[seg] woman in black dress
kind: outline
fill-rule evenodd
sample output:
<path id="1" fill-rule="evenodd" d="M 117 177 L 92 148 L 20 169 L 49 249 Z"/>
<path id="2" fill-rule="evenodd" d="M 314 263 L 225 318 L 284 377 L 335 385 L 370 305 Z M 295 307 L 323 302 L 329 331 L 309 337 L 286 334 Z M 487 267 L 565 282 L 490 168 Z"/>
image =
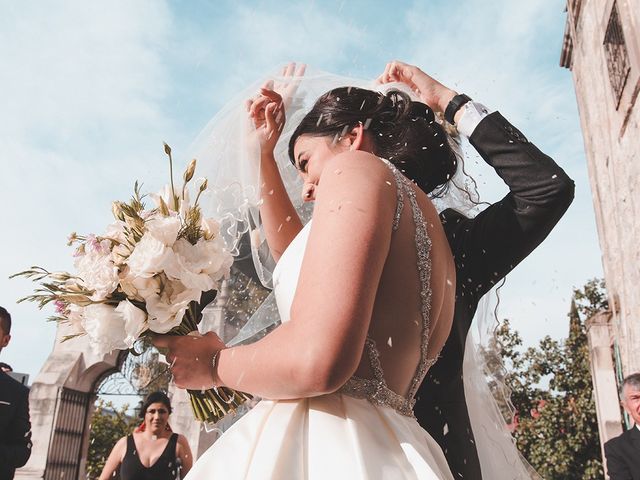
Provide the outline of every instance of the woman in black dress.
<path id="1" fill-rule="evenodd" d="M 115 445 L 106 462 L 99 480 L 106 480 L 112 478 L 118 469 L 122 480 L 172 480 L 183 478 L 191 468 L 193 460 L 188 442 L 184 436 L 172 432 L 168 422 L 171 411 L 170 401 L 166 394 L 158 391 L 150 394 L 145 400 L 140 413 L 143 423 L 130 435 L 121 438 Z"/>

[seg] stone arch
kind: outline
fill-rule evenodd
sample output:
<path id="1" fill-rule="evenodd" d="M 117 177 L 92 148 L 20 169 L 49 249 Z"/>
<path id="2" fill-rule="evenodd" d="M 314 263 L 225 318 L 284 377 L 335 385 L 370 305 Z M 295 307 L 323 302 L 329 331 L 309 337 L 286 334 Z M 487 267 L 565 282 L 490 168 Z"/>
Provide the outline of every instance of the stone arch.
<path id="1" fill-rule="evenodd" d="M 30 392 L 30 408 L 33 448 L 29 462 L 23 467 L 16 471 L 16 478 L 27 479 L 68 479 L 85 478 L 86 465 L 89 437 L 89 424 L 92 417 L 97 388 L 101 379 L 113 372 L 118 371 L 120 351 L 100 356 L 93 352 L 86 337 L 79 337 L 63 342 L 63 338 L 70 333 L 66 325 L 59 323 L 53 349 L 33 383 Z M 194 420 L 187 392 L 179 389 L 171 382 L 168 391 L 173 410 L 171 424 L 174 430 L 187 438 L 196 459 L 219 437 L 220 430 L 208 431 Z M 225 281 L 214 303 L 207 308 L 207 313 L 200 326 L 201 331 L 223 331 L 230 328 L 229 336 L 241 326 L 225 321 L 226 308 L 231 293 Z M 241 273 L 237 269 L 232 277 Z"/>

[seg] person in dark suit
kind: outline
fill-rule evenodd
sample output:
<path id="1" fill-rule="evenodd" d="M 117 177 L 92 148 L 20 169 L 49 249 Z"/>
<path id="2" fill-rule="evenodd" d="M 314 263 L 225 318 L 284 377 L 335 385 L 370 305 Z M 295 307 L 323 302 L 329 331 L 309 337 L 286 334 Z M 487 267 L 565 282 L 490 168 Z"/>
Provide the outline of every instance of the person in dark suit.
<path id="1" fill-rule="evenodd" d="M 611 480 L 640 480 L 640 372 L 628 376 L 624 380 L 621 389 L 621 403 L 626 411 L 635 423 L 633 427 L 605 443 L 604 448 L 608 475 Z"/>
<path id="2" fill-rule="evenodd" d="M 30 457 L 31 451 L 31 437 L 29 411 L 28 388 L 12 378 L 3 371 L 0 371 L 0 480 L 10 480 L 14 478 L 15 469 L 24 465 Z M 7 346 L 11 338 L 10 332 L 11 328 L 11 317 L 8 311 L 0 306 L 0 351 Z"/>
<path id="3" fill-rule="evenodd" d="M 472 219 L 452 209 L 446 209 L 440 215 L 455 261 L 456 269 L 456 302 L 451 332 L 438 361 L 429 371 L 419 390 L 414 412 L 421 426 L 429 432 L 442 448 L 455 478 L 470 480 L 483 479 L 466 403 L 462 373 L 466 338 L 480 299 L 538 246 L 547 236 L 568 208 L 574 197 L 574 183 L 563 170 L 548 156 L 544 154 L 498 112 L 489 113 L 488 109 L 463 95 L 456 95 L 445 111 L 445 119 L 457 126 L 460 134 L 468 137 L 471 144 L 507 185 L 510 191 L 503 199 L 489 206 Z M 406 84 L 420 95 L 430 94 L 434 84 L 432 79 L 417 67 L 400 62 L 390 62 L 380 81 L 398 81 Z"/>

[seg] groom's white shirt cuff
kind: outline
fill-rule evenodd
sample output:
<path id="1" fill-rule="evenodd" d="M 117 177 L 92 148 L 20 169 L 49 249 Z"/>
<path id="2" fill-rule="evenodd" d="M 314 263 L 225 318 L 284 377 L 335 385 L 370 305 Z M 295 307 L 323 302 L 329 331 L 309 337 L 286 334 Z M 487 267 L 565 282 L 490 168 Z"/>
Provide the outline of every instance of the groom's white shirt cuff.
<path id="1" fill-rule="evenodd" d="M 477 102 L 469 101 L 462 106 L 463 112 L 457 124 L 457 129 L 460 134 L 468 138 L 470 137 L 475 129 L 482 119 L 493 112 L 482 104 Z"/>

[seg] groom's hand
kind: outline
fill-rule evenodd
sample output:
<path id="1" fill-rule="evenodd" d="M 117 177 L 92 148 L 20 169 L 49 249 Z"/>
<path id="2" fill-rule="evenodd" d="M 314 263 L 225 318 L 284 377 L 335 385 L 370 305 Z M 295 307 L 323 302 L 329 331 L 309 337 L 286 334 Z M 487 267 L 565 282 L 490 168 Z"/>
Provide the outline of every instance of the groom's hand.
<path id="1" fill-rule="evenodd" d="M 214 354 L 226 346 L 214 332 L 209 332 L 204 335 L 189 335 L 185 336 L 165 335 L 152 335 L 151 341 L 157 348 L 166 350 L 165 356 L 170 365 L 176 387 L 194 390 L 205 390 L 214 387 L 212 360 Z"/>
<path id="2" fill-rule="evenodd" d="M 405 83 L 419 97 L 422 102 L 426 104 L 435 111 L 444 112 L 448 104 L 457 93 L 436 80 L 417 67 L 400 61 L 392 61 L 387 64 L 383 73 L 377 78 L 376 83 L 383 84 L 393 82 Z"/>

